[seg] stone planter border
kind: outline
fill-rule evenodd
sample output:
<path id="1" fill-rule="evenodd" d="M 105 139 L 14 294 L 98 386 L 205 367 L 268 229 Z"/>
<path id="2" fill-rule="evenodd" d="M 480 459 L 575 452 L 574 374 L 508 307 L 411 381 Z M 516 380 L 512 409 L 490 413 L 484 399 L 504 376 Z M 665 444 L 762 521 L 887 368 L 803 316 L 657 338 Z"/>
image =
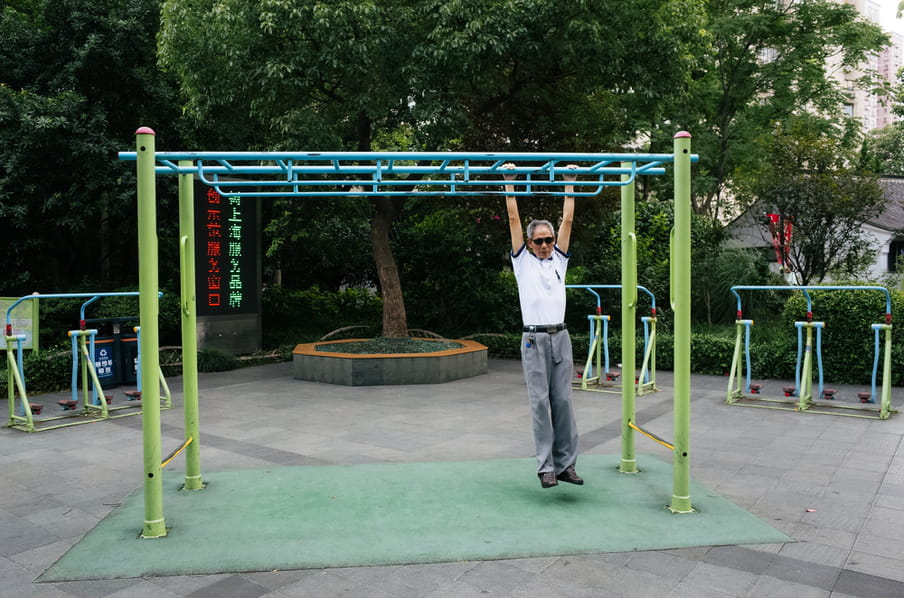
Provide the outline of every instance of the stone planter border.
<path id="1" fill-rule="evenodd" d="M 461 344 L 460 348 L 427 353 L 365 354 L 318 351 L 317 346 L 363 341 L 367 339 L 347 339 L 339 341 L 328 341 L 298 344 L 293 352 L 293 370 L 295 378 L 301 380 L 351 386 L 366 386 L 440 383 L 487 373 L 487 347 L 475 341 L 450 339 Z M 425 338 L 420 340 L 438 340 Z"/>

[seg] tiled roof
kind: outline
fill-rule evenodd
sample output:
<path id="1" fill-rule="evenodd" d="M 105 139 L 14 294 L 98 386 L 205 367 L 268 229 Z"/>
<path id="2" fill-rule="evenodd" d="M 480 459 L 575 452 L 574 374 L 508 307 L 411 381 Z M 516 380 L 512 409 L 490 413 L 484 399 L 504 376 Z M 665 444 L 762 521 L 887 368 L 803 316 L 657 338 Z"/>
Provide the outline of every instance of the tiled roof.
<path id="1" fill-rule="evenodd" d="M 890 231 L 896 231 L 904 229 L 904 177 L 895 177 L 888 176 L 880 178 L 880 185 L 883 189 L 887 200 L 886 205 L 882 212 L 875 218 L 866 222 L 880 229 Z"/>

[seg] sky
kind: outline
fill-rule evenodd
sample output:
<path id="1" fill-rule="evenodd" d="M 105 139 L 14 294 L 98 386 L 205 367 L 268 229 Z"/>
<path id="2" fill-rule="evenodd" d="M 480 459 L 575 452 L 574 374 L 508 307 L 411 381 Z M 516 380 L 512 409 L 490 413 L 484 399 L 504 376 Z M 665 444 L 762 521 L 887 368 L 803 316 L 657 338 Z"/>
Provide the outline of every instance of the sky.
<path id="1" fill-rule="evenodd" d="M 880 0 L 882 8 L 882 17 L 881 26 L 887 31 L 898 33 L 904 36 L 904 19 L 897 19 L 895 15 L 897 8 L 898 0 Z"/>

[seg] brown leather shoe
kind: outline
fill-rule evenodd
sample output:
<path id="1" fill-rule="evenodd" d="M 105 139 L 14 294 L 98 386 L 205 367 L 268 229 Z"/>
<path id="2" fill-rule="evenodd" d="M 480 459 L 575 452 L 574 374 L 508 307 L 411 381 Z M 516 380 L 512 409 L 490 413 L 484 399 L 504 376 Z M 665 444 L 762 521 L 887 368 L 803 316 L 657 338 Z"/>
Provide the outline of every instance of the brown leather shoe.
<path id="1" fill-rule="evenodd" d="M 570 466 L 555 477 L 560 481 L 566 482 L 578 485 L 583 485 L 584 481 L 576 473 L 574 466 Z"/>
<path id="2" fill-rule="evenodd" d="M 558 484 L 555 473 L 550 471 L 551 472 L 541 472 L 537 474 L 540 479 L 541 485 L 544 488 L 548 488 L 556 486 Z"/>

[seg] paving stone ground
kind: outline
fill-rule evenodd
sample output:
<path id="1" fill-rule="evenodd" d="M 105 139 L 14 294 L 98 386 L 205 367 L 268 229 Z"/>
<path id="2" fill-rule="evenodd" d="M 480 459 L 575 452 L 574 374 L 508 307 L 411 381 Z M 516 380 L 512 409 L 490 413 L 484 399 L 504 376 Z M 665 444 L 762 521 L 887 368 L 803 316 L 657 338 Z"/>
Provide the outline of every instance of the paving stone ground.
<path id="1" fill-rule="evenodd" d="M 0 595 L 7 597 L 159 597 L 234 598 L 325 596 L 407 597 L 411 596 L 614 597 L 904 597 L 904 415 L 885 421 L 726 406 L 727 377 L 693 376 L 691 412 L 691 476 L 797 541 L 778 545 L 700 547 L 672 550 L 425 565 L 325 569 L 49 583 L 33 581 L 142 482 L 142 445 L 139 416 L 32 434 L 0 428 Z M 291 362 L 201 376 L 201 471 L 298 465 L 439 461 L 530 457 L 532 450 L 525 391 L 518 361 L 490 360 L 488 374 L 443 384 L 388 387 L 342 387 L 294 380 Z M 618 395 L 575 391 L 582 454 L 620 454 L 620 407 Z M 671 376 L 658 373 L 660 391 L 637 399 L 637 422 L 664 438 L 672 437 Z M 161 413 L 164 453 L 181 442 L 182 424 L 180 380 L 170 380 L 176 408 Z M 638 451 L 670 456 L 661 446 L 639 438 Z M 767 381 L 764 393 L 780 391 L 783 381 Z M 895 388 L 892 402 L 901 409 L 904 391 Z M 838 394 L 855 397 L 858 389 L 841 387 Z M 55 396 L 40 401 L 53 406 Z M 179 458 L 168 469 L 180 469 Z"/>

